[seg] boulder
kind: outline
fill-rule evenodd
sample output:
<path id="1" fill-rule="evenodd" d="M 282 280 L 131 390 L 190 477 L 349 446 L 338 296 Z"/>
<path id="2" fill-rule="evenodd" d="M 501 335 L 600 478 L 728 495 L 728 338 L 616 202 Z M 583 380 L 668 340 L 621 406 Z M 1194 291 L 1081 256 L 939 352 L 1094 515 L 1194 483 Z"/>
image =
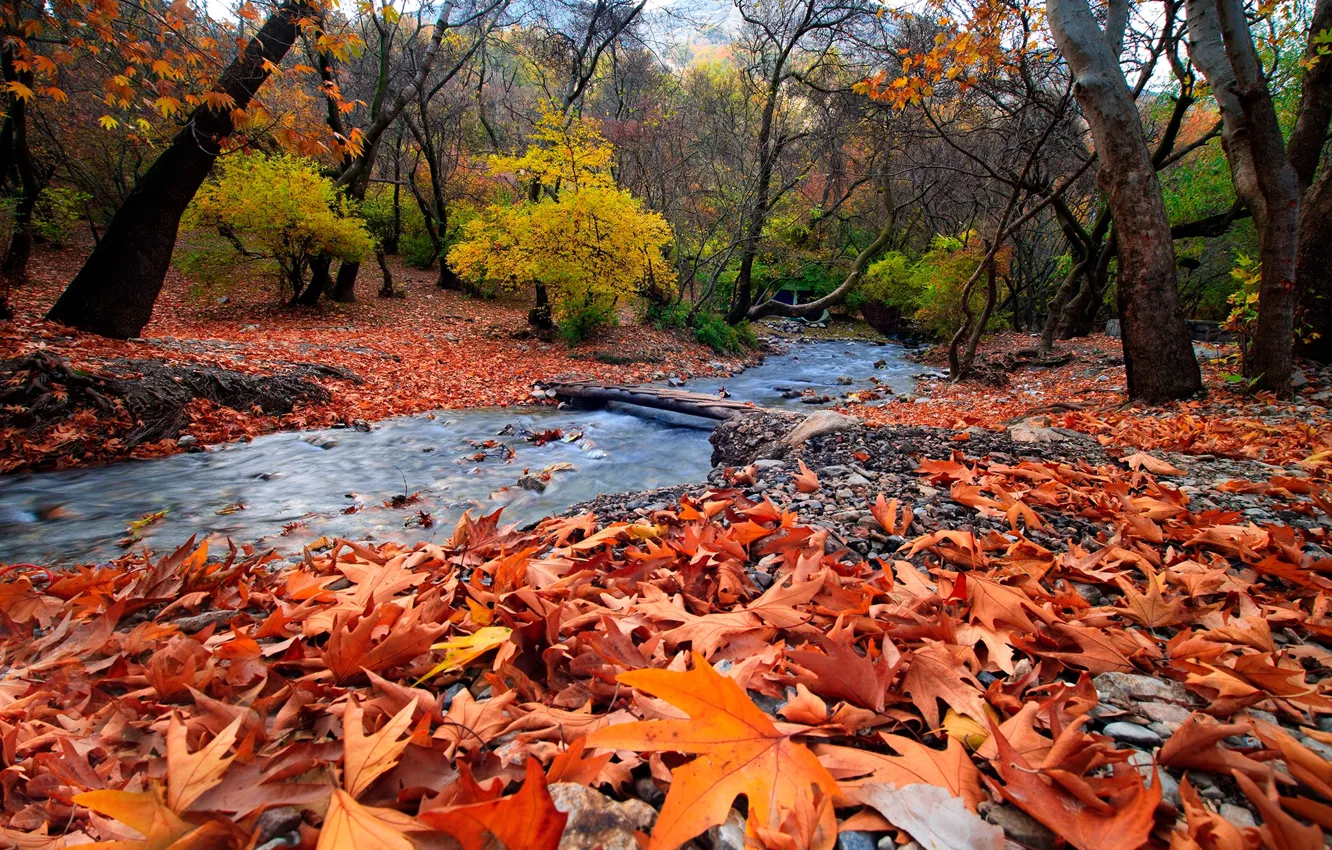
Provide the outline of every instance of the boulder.
<path id="1" fill-rule="evenodd" d="M 828 434 L 849 431 L 858 427 L 863 423 L 859 418 L 831 411 L 820 411 L 808 416 L 794 428 L 781 441 L 793 448 L 800 445 L 812 438 Z"/>

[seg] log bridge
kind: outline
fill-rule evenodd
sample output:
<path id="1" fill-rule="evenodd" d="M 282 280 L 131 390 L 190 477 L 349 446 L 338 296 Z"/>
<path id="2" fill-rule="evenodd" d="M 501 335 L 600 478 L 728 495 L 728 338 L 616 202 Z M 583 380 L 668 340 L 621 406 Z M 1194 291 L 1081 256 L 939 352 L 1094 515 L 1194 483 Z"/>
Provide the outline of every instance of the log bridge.
<path id="1" fill-rule="evenodd" d="M 752 403 L 671 388 L 637 384 L 607 384 L 591 381 L 543 382 L 539 386 L 548 397 L 553 397 L 579 405 L 596 407 L 611 402 L 633 405 L 722 421 L 741 414 L 765 410 Z"/>

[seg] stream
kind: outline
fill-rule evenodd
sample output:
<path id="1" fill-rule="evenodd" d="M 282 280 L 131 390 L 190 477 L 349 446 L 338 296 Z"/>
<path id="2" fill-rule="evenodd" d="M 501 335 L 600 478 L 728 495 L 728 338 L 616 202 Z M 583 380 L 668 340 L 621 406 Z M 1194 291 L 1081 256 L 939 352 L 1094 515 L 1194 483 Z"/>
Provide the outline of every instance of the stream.
<path id="1" fill-rule="evenodd" d="M 710 469 L 709 429 L 714 423 L 692 417 L 620 406 L 588 411 L 536 406 L 438 411 L 381 421 L 366 432 L 348 429 L 276 433 L 199 452 L 71 470 L 0 477 L 0 561 L 66 565 L 108 559 L 142 547 L 169 552 L 192 535 L 254 543 L 290 554 L 320 537 L 412 541 L 448 538 L 459 515 L 471 508 L 488 514 L 503 505 L 505 522 L 529 522 L 605 493 L 634 491 L 701 481 Z M 931 370 L 907 360 L 901 346 L 860 340 L 794 343 L 788 351 L 729 378 L 687 381 L 687 390 L 711 394 L 724 385 L 733 398 L 812 412 L 829 405 L 809 405 L 787 395 L 809 389 L 835 398 L 848 391 L 874 388 L 909 394 L 917 377 Z M 552 470 L 543 492 L 517 486 L 526 469 L 535 474 L 567 463 L 569 467 Z M 162 511 L 166 514 L 141 529 L 128 550 L 121 545 L 131 521 Z M 420 494 L 412 504 L 392 506 L 403 495 Z M 527 437 L 542 433 L 553 438 L 541 445 Z M 420 511 L 434 523 L 423 528 Z"/>

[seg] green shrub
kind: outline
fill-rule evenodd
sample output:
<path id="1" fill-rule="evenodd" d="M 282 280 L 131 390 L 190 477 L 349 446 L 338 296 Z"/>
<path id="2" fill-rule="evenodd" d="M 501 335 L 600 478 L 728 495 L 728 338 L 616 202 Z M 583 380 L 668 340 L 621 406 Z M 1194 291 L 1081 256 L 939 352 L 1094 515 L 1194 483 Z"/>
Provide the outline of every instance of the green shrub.
<path id="1" fill-rule="evenodd" d="M 80 221 L 85 218 L 84 206 L 90 195 L 71 188 L 48 186 L 41 191 L 33 212 L 33 225 L 35 235 L 40 239 L 56 247 L 62 247 Z"/>
<path id="2" fill-rule="evenodd" d="M 965 243 L 956 237 L 939 235 L 933 239 L 930 250 L 914 261 L 901 252 L 891 252 L 867 269 L 867 279 L 861 290 L 862 298 L 896 308 L 922 330 L 937 338 L 946 337 L 955 331 L 963 320 L 962 289 L 986 254 L 983 242 L 974 238 Z M 970 307 L 975 315 L 979 315 L 984 305 L 986 289 L 983 279 L 972 290 Z M 1009 252 L 1005 250 L 995 256 L 1000 277 L 1005 273 Z M 996 308 L 986 329 L 997 329 L 1004 326 L 1004 319 Z M 997 303 L 1002 303 L 1006 295 L 1001 280 Z"/>
<path id="3" fill-rule="evenodd" d="M 701 311 L 690 320 L 691 306 L 682 302 L 671 305 L 649 305 L 644 320 L 662 329 L 692 329 L 695 340 L 710 347 L 718 353 L 739 353 L 757 346 L 757 336 L 748 321 L 735 326 L 728 325 L 721 313 Z"/>
<path id="4" fill-rule="evenodd" d="M 648 306 L 644 320 L 662 329 L 683 329 L 688 327 L 690 307 L 687 303 L 680 302 L 673 304 L 665 305 L 653 303 Z"/>
<path id="5" fill-rule="evenodd" d="M 757 346 L 757 338 L 753 329 L 748 321 L 735 325 L 729 325 L 721 314 L 709 312 L 700 312 L 694 319 L 694 335 L 696 340 L 711 347 L 715 351 L 721 353 L 739 353 Z"/>
<path id="6" fill-rule="evenodd" d="M 589 297 L 575 302 L 571 305 L 561 305 L 558 314 L 557 330 L 561 337 L 570 345 L 575 345 L 596 336 L 606 328 L 615 326 L 618 322 L 613 302 Z"/>
<path id="7" fill-rule="evenodd" d="M 418 269 L 430 269 L 439 258 L 432 241 L 423 227 L 417 231 L 406 231 L 399 237 L 398 254 L 405 265 Z"/>

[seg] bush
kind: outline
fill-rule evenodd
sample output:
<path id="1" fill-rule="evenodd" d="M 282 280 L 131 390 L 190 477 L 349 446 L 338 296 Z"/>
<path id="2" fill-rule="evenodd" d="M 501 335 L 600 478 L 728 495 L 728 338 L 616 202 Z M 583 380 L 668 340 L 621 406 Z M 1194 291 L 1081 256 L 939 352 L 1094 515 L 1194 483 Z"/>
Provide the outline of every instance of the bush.
<path id="1" fill-rule="evenodd" d="M 718 353 L 738 353 L 757 347 L 757 337 L 750 323 L 744 322 L 734 326 L 728 324 L 722 314 L 702 310 L 690 320 L 689 314 L 692 307 L 682 302 L 671 305 L 650 305 L 644 319 L 662 329 L 692 329 L 695 340 L 710 347 Z"/>
<path id="2" fill-rule="evenodd" d="M 753 329 L 748 321 L 735 325 L 729 325 L 721 314 L 701 311 L 694 319 L 694 336 L 697 341 L 709 346 L 718 353 L 739 353 L 757 346 L 757 338 Z"/>
<path id="3" fill-rule="evenodd" d="M 439 257 L 436 252 L 434 245 L 427 232 L 423 228 L 414 232 L 405 232 L 400 236 L 398 248 L 398 255 L 406 266 L 423 270 L 431 268 Z"/>
<path id="4" fill-rule="evenodd" d="M 545 195 L 535 202 L 524 198 L 516 204 L 492 204 L 462 226 L 462 238 L 449 248 L 447 260 L 460 277 L 476 285 L 484 283 L 514 291 L 535 283 L 545 284 L 556 303 L 613 304 L 619 297 L 645 290 L 670 288 L 674 281 L 674 268 L 664 258 L 673 234 L 665 219 L 615 184 L 610 168 L 614 150 L 591 120 L 566 124 L 561 116 L 547 115 L 539 121 L 531 143 L 522 157 L 491 157 L 493 174 L 522 174 L 524 180 L 537 179 L 547 186 L 559 186 L 555 198 Z"/>
<path id="5" fill-rule="evenodd" d="M 671 304 L 649 304 L 645 316 L 645 321 L 662 329 L 683 329 L 689 326 L 689 305 L 683 302 Z"/>
<path id="6" fill-rule="evenodd" d="M 37 238 L 56 247 L 62 247 L 80 221 L 85 218 L 84 209 L 85 202 L 91 197 L 87 194 L 71 188 L 49 187 L 42 189 L 33 212 L 33 223 L 34 233 Z"/>
<path id="7" fill-rule="evenodd" d="M 923 331 L 938 339 L 953 333 L 963 321 L 962 289 L 984 258 L 986 251 L 980 240 L 974 238 L 965 244 L 957 237 L 935 236 L 929 251 L 914 261 L 900 252 L 892 252 L 867 268 L 867 279 L 861 290 L 862 297 L 897 309 Z M 987 294 L 983 279 L 972 291 L 970 307 L 976 316 L 981 312 Z M 1000 277 L 1006 270 L 1009 252 L 1003 249 L 995 259 Z M 986 329 L 998 329 L 1006 325 L 997 308 Z M 1001 281 L 997 301 L 1001 304 L 1006 295 Z"/>
<path id="8" fill-rule="evenodd" d="M 618 325 L 618 318 L 612 302 L 591 298 L 587 298 L 573 305 L 562 305 L 558 312 L 557 332 L 569 345 L 575 345 L 596 336 L 604 329 Z"/>
<path id="9" fill-rule="evenodd" d="M 305 270 L 313 258 L 324 253 L 342 261 L 362 262 L 374 255 L 374 240 L 354 208 L 328 178 L 321 175 L 313 161 L 293 156 L 253 154 L 222 157 L 215 171 L 215 178 L 200 190 L 189 207 L 183 223 L 186 227 L 220 233 L 233 244 L 235 264 L 247 259 L 264 258 L 271 260 L 280 272 L 279 287 L 288 294 L 299 286 Z"/>

